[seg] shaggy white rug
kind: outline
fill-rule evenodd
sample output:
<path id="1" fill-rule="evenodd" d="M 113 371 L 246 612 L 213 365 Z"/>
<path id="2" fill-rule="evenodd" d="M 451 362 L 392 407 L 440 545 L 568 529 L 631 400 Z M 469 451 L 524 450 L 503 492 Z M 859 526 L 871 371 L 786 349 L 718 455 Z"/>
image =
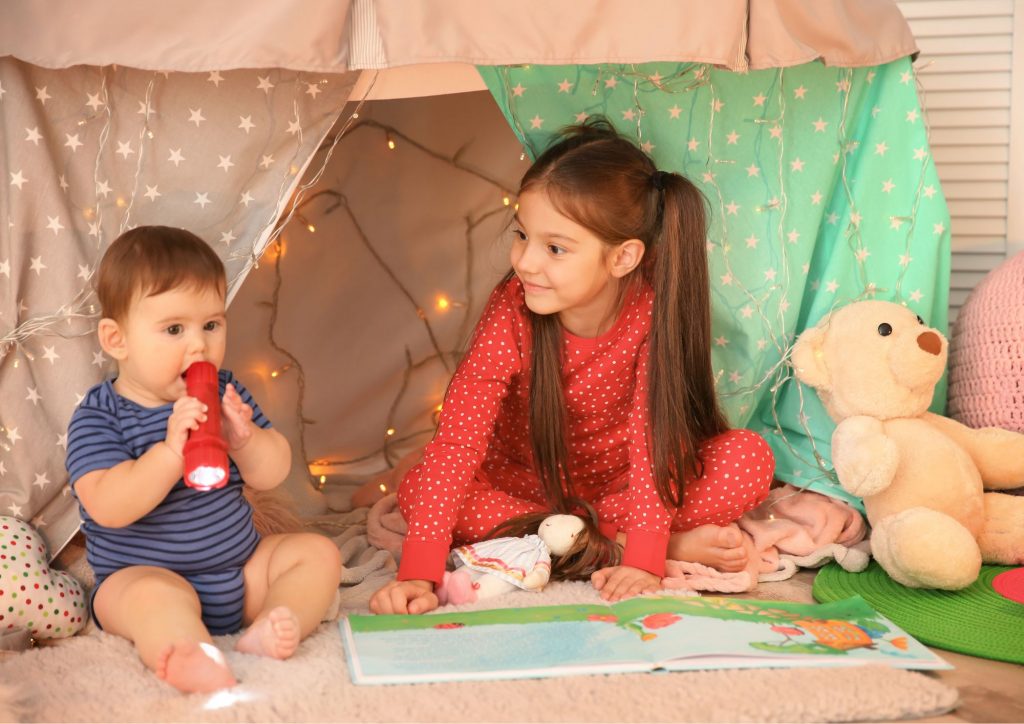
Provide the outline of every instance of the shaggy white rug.
<path id="1" fill-rule="evenodd" d="M 0 654 L 0 721 L 375 721 L 380 722 L 659 721 L 882 721 L 932 716 L 951 710 L 957 702 L 957 691 L 924 674 L 883 668 L 717 671 L 587 676 L 531 680 L 356 687 L 351 683 L 337 622 L 329 622 L 304 641 L 295 657 L 283 662 L 233 652 L 237 635 L 216 637 L 240 683 L 232 689 L 209 695 L 182 695 L 147 671 L 127 641 L 89 628 L 78 636 L 19 654 Z M 365 613 L 370 593 L 394 574 L 391 556 L 368 545 L 358 512 L 321 521 L 321 528 L 335 535 L 348 569 L 339 602 L 342 612 Z M 540 594 L 516 592 L 486 602 L 489 608 L 601 601 L 587 583 L 556 583 Z M 793 598 L 782 583 L 759 587 L 758 598 Z M 67 567 L 80 579 L 90 578 L 80 559 Z M 484 608 L 479 604 L 442 609 L 449 610 Z"/>

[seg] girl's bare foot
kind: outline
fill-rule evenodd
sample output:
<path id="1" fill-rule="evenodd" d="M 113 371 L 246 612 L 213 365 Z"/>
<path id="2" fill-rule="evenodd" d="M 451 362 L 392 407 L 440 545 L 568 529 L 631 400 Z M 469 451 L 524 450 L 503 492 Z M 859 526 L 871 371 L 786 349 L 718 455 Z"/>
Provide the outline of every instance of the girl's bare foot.
<path id="1" fill-rule="evenodd" d="M 735 525 L 724 527 L 712 524 L 706 524 L 690 530 L 673 533 L 670 538 L 668 549 L 668 559 L 679 560 L 704 564 L 723 572 L 736 572 L 746 570 L 749 562 L 749 554 L 743 543 L 743 534 Z"/>
<path id="2" fill-rule="evenodd" d="M 227 665 L 223 653 L 212 644 L 192 641 L 180 641 L 169 646 L 160 653 L 154 669 L 157 676 L 183 692 L 210 692 L 234 686 L 237 682 Z"/>
<path id="3" fill-rule="evenodd" d="M 240 652 L 280 659 L 289 658 L 298 647 L 301 637 L 299 621 L 293 612 L 285 606 L 278 606 L 270 611 L 266 616 L 255 621 L 240 638 L 235 647 Z"/>

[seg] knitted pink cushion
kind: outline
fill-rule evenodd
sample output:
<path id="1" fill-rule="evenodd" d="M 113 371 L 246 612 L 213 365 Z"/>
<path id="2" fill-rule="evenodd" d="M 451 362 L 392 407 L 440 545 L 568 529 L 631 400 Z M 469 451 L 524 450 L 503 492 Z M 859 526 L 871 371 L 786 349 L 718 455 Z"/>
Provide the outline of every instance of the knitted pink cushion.
<path id="1" fill-rule="evenodd" d="M 968 297 L 956 321 L 950 345 L 948 415 L 973 428 L 994 426 L 1024 433 L 1024 251 L 1005 261 L 987 275 Z"/>

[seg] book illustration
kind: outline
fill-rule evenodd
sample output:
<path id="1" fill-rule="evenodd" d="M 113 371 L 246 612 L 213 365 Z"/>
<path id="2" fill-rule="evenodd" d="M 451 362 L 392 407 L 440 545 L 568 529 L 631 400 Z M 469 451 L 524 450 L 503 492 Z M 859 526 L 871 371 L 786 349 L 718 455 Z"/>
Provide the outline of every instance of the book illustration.
<path id="1" fill-rule="evenodd" d="M 875 662 L 903 668 L 950 668 L 941 659 L 856 597 L 827 604 L 803 604 L 709 597 L 703 598 L 639 597 L 608 605 L 571 605 L 438 614 L 423 616 L 352 616 L 341 622 L 353 680 L 357 683 L 375 683 L 506 678 L 633 671 L 804 666 L 846 666 Z"/>

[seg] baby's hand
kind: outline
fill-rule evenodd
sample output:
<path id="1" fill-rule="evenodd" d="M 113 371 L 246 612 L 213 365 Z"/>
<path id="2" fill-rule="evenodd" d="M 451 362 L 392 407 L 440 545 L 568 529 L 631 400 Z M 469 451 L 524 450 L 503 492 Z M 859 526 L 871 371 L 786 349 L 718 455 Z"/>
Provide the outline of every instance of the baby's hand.
<path id="1" fill-rule="evenodd" d="M 591 577 L 592 584 L 600 593 L 602 599 L 609 601 L 616 601 L 644 593 L 655 592 L 661 589 L 661 578 L 647 571 L 629 566 L 614 566 L 601 569 L 593 573 Z"/>
<path id="2" fill-rule="evenodd" d="M 222 402 L 223 429 L 230 451 L 236 451 L 244 447 L 253 436 L 254 428 L 252 421 L 253 410 L 251 406 L 245 404 L 232 384 L 228 384 Z"/>
<path id="3" fill-rule="evenodd" d="M 176 401 L 168 421 L 165 442 L 177 455 L 183 456 L 183 448 L 188 438 L 190 432 L 198 429 L 200 423 L 207 419 L 207 406 L 198 399 L 190 396 L 183 396 Z"/>

